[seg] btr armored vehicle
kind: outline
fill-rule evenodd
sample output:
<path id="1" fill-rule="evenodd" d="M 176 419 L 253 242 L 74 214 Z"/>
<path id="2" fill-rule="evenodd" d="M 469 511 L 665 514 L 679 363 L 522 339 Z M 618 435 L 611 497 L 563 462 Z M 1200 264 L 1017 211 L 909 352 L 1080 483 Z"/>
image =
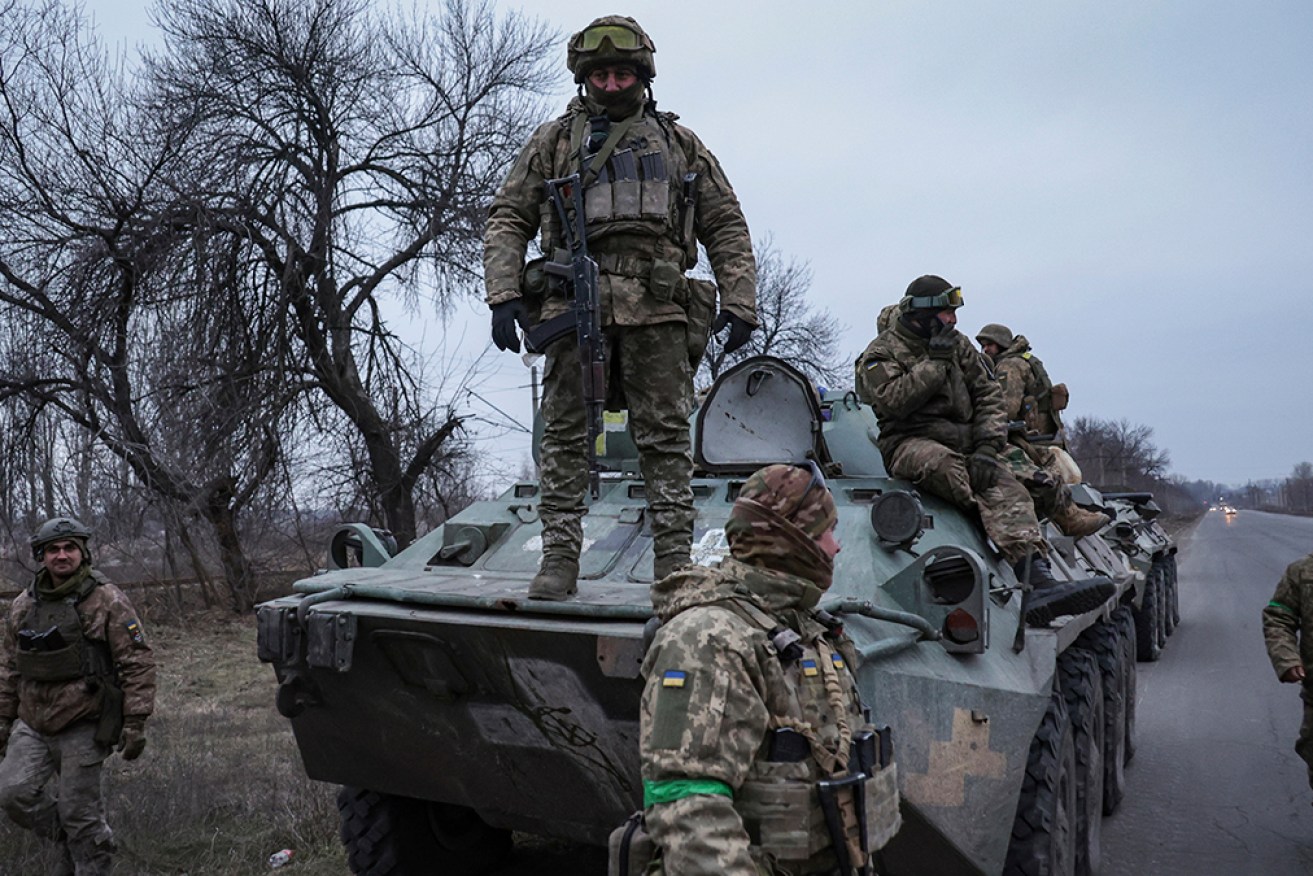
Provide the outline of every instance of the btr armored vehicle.
<path id="1" fill-rule="evenodd" d="M 578 596 L 566 602 L 530 602 L 526 590 L 541 557 L 535 482 L 516 483 L 498 498 L 473 505 L 394 556 L 381 536 L 362 524 L 343 527 L 333 539 L 329 571 L 295 583 L 294 593 L 259 607 L 259 656 L 277 671 L 279 710 L 290 719 L 309 776 L 341 786 L 342 834 L 354 872 L 468 874 L 492 870 L 510 847 L 511 830 L 599 844 L 641 804 L 638 753 L 640 666 L 653 622 L 649 598 L 653 560 L 641 477 L 622 414 L 608 418 L 601 496 L 588 507 Z M 1105 533 L 1074 540 L 1049 526 L 1054 576 L 1072 580 L 1102 575 L 1115 581 L 1118 594 L 1100 609 L 1035 630 L 1021 623 L 1022 591 L 974 517 L 887 474 L 875 446 L 875 415 L 851 393 L 819 393 L 800 372 L 779 360 L 758 356 L 721 375 L 694 415 L 695 562 L 714 563 L 728 553 L 722 525 L 744 479 L 763 464 L 814 461 L 822 466 L 839 507 L 841 551 L 824 608 L 841 618 L 860 650 L 859 683 L 876 723 L 892 728 L 905 826 L 878 857 L 881 874 L 1065 874 L 1098 872 L 1101 816 L 1115 810 L 1125 790 L 1124 767 L 1133 750 L 1137 616 L 1160 601 L 1171 542 L 1160 543 L 1143 497 L 1108 498 L 1083 487 L 1079 499 L 1111 516 Z"/>

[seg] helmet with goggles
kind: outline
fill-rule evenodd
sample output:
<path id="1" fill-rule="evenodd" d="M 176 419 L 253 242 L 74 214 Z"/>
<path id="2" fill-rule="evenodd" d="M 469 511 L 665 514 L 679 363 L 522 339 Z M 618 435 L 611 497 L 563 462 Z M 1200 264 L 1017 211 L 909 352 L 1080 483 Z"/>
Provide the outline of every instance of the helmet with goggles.
<path id="1" fill-rule="evenodd" d="M 583 83 L 589 72 L 596 68 L 609 65 L 631 65 L 643 80 L 650 81 L 656 76 L 653 57 L 655 46 L 650 38 L 633 18 L 612 15 L 598 18 L 570 38 L 567 53 L 567 67 L 573 74 L 576 83 Z"/>
<path id="2" fill-rule="evenodd" d="M 939 311 L 947 309 L 954 309 L 964 304 L 960 286 L 954 286 L 944 279 L 934 275 L 923 275 L 909 284 L 904 299 L 900 303 L 904 310 L 924 310 Z"/>

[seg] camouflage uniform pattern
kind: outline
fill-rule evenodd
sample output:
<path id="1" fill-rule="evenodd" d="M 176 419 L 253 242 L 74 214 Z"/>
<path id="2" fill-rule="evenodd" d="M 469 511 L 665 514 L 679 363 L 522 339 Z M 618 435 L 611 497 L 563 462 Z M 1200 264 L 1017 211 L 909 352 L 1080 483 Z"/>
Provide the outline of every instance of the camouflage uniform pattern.
<path id="1" fill-rule="evenodd" d="M 1310 786 L 1313 786 L 1313 554 L 1289 565 L 1279 583 L 1272 599 L 1261 613 L 1267 651 L 1278 679 L 1291 669 L 1302 666 L 1310 674 L 1302 685 L 1301 695 L 1304 704 L 1303 719 L 1295 749 L 1308 766 Z"/>
<path id="2" fill-rule="evenodd" d="M 691 350 L 704 348 L 711 313 L 690 321 L 689 311 L 715 309 L 699 299 L 708 293 L 683 276 L 696 263 L 697 241 L 704 245 L 719 288 L 720 308 L 756 326 L 756 267 L 749 231 L 737 198 L 718 162 L 692 131 L 676 123 L 675 114 L 658 113 L 649 106 L 616 148 L 661 151 L 669 188 L 652 202 L 669 204 L 663 220 L 650 214 L 588 224 L 588 246 L 600 269 L 599 290 L 602 324 L 610 342 L 608 399 L 625 399 L 647 487 L 656 554 L 666 570 L 688 560 L 694 515 L 690 484 L 692 469 L 688 422 L 692 393 Z M 605 111 L 589 99 L 575 96 L 564 115 L 537 128 L 492 202 L 484 239 L 485 298 L 490 307 L 522 297 L 521 278 L 529 241 L 541 232 L 540 248 L 550 254 L 562 246 L 563 235 L 543 187 L 547 179 L 564 177 L 581 169 L 576 138 L 582 120 Z M 583 418 L 578 362 L 573 341 L 563 339 L 549 348 L 544 383 L 545 433 L 540 455 L 543 470 L 541 512 L 545 554 L 577 558 L 586 483 Z M 532 318 L 546 320 L 569 309 L 567 298 L 550 288 L 544 298 L 525 298 Z M 685 217 L 683 182 L 686 173 L 697 173 L 697 196 L 692 217 Z M 694 240 L 685 239 L 686 226 Z"/>
<path id="3" fill-rule="evenodd" d="M 994 369 L 1003 394 L 1005 414 L 1009 420 L 1025 420 L 1028 433 L 1055 434 L 1061 429 L 1059 414 L 1050 408 L 1052 384 L 1042 380 L 1037 372 L 1043 370 L 1042 363 L 1035 357 L 1025 336 L 1017 335 L 1010 346 L 995 357 Z"/>
<path id="4" fill-rule="evenodd" d="M 0 647 L 0 721 L 19 719 L 13 726 L 6 755 L 0 763 L 0 805 L 14 822 L 52 841 L 64 838 L 78 874 L 109 874 L 114 847 L 113 833 L 105 822 L 101 781 L 101 766 L 111 749 L 94 741 L 100 696 L 81 678 L 53 683 L 25 678 L 17 672 L 17 638 L 34 609 L 41 627 L 41 607 L 32 587 L 15 598 L 9 610 Z M 155 691 L 155 664 L 134 607 L 122 591 L 86 566 L 82 568 L 98 582 L 76 606 L 85 639 L 107 644 L 124 694 L 124 714 L 144 717 L 153 711 Z"/>
<path id="5" fill-rule="evenodd" d="M 835 525 L 834 503 L 826 489 L 813 487 L 807 470 L 772 465 L 746 482 L 726 530 L 733 556 L 716 568 L 691 567 L 653 584 L 653 603 L 663 623 L 642 666 L 646 683 L 641 712 L 641 750 L 647 829 L 662 853 L 658 872 L 688 876 L 749 876 L 833 872 L 837 861 L 828 846 L 807 860 L 781 861 L 752 843 L 743 812 L 746 783 L 764 780 L 810 784 L 846 768 L 852 734 L 861 722 L 860 702 L 851 669 L 856 656 L 846 636 L 828 632 L 811 611 L 829 582 L 833 564 L 814 539 Z M 795 762 L 768 761 L 768 733 L 775 728 L 794 728 L 811 738 L 811 756 Z M 764 626 L 787 626 L 801 635 L 802 657 L 795 661 L 782 661 Z M 779 570 L 789 563 L 801 575 Z M 798 812 L 803 824 L 814 813 Z"/>
<path id="6" fill-rule="evenodd" d="M 856 363 L 856 387 L 859 398 L 874 408 L 880 433 L 877 443 L 890 475 L 907 480 L 963 508 L 979 510 L 986 532 L 1007 559 L 1014 563 L 1037 551 L 1047 554 L 1030 494 L 1005 464 L 1001 464 L 997 482 L 978 494 L 971 487 L 966 465 L 967 456 L 983 445 L 1002 452 L 1006 442 L 1006 422 L 1001 391 L 986 361 L 968 337 L 956 332 L 954 353 L 950 361 L 930 358 L 927 342 L 896 320 L 891 328 L 873 339 Z"/>

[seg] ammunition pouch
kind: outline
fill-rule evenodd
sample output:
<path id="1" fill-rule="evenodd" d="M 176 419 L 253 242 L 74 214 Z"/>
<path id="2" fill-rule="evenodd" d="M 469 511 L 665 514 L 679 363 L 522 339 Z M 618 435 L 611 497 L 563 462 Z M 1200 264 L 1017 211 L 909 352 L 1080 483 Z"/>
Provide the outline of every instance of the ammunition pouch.
<path id="1" fill-rule="evenodd" d="M 658 259 L 653 261 L 651 271 L 649 275 L 649 290 L 654 299 L 663 303 L 673 301 L 680 303 L 687 301 L 688 290 L 683 272 L 679 265 L 673 262 Z"/>
<path id="2" fill-rule="evenodd" d="M 100 709 L 94 739 L 97 744 L 108 747 L 116 744 L 120 739 L 124 722 L 124 694 L 121 688 L 111 679 L 107 677 L 100 680 Z"/>
<path id="3" fill-rule="evenodd" d="M 84 677 L 85 673 L 81 642 L 54 650 L 24 650 L 20 648 L 16 653 L 16 667 L 19 674 L 26 679 L 42 682 L 62 682 Z"/>
<path id="4" fill-rule="evenodd" d="M 1049 392 L 1049 406 L 1052 411 L 1061 412 L 1067 408 L 1069 400 L 1069 392 L 1064 382 L 1053 386 Z"/>
<path id="5" fill-rule="evenodd" d="M 623 824 L 611 833 L 608 840 L 608 876 L 644 876 L 656 855 L 656 847 L 645 828 L 644 814 L 641 810 L 629 816 Z"/>

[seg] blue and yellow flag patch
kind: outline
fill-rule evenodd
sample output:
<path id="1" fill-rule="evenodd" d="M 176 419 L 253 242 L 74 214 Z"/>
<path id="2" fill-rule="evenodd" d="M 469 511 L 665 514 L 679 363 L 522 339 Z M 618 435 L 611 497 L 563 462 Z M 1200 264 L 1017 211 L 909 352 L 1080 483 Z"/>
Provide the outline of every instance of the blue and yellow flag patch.
<path id="1" fill-rule="evenodd" d="M 818 675 L 819 671 L 815 660 L 809 659 L 803 659 L 801 662 L 802 671 L 804 676 L 813 677 Z"/>
<path id="2" fill-rule="evenodd" d="M 844 660 L 840 654 L 836 652 L 831 654 L 833 666 L 838 669 L 843 669 L 845 666 Z"/>
<path id="3" fill-rule="evenodd" d="M 135 618 L 125 622 L 125 628 L 129 636 L 133 642 L 139 645 L 144 644 L 144 634 L 137 620 Z"/>
<path id="4" fill-rule="evenodd" d="M 662 680 L 662 688 L 682 688 L 686 685 L 687 672 L 680 670 L 668 670 L 663 673 Z"/>

